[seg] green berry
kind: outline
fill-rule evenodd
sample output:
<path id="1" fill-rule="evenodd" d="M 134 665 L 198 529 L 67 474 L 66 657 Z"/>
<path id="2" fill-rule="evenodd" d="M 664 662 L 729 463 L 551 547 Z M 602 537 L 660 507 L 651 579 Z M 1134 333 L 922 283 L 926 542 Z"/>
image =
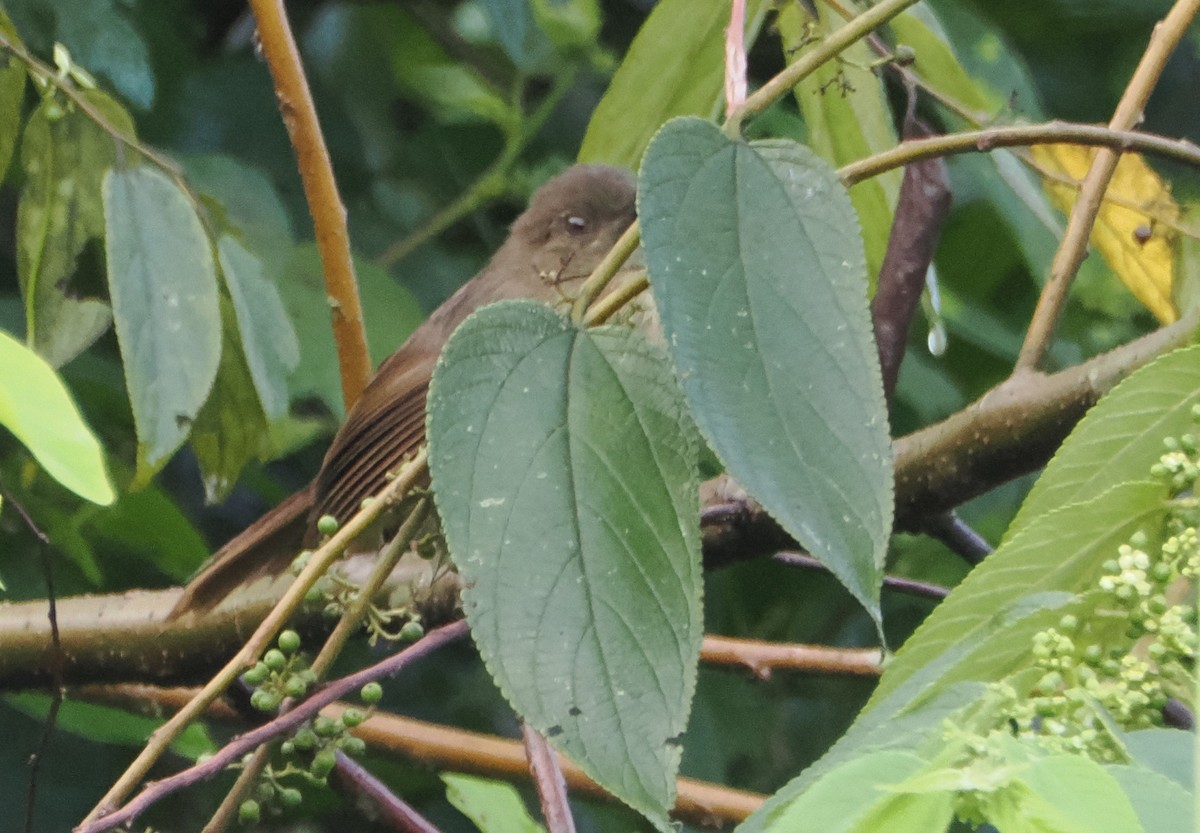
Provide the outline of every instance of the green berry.
<path id="1" fill-rule="evenodd" d="M 285 655 L 277 649 L 269 649 L 263 657 L 263 663 L 271 670 L 277 672 L 281 671 L 287 666 L 287 659 Z"/>
<path id="2" fill-rule="evenodd" d="M 255 798 L 261 803 L 266 803 L 271 801 L 275 798 L 276 792 L 274 785 L 265 781 L 259 783 L 255 788 Z"/>
<path id="3" fill-rule="evenodd" d="M 314 758 L 309 769 L 310 773 L 317 779 L 322 780 L 326 778 L 332 771 L 336 764 L 336 754 L 334 750 L 330 748 L 325 748 L 318 753 Z"/>
<path id="4" fill-rule="evenodd" d="M 364 685 L 360 691 L 360 697 L 364 703 L 371 705 L 375 705 L 381 700 L 382 694 L 382 686 L 377 682 L 371 682 Z"/>
<path id="5" fill-rule="evenodd" d="M 299 675 L 290 675 L 285 684 L 285 690 L 288 697 L 295 698 L 303 697 L 307 690 L 308 686 L 304 679 Z"/>
<path id="6" fill-rule="evenodd" d="M 425 633 L 423 626 L 418 622 L 409 620 L 401 629 L 399 633 L 399 639 L 403 642 L 414 642 L 422 638 Z"/>
<path id="7" fill-rule="evenodd" d="M 339 740 L 338 744 L 342 751 L 351 756 L 356 757 L 360 756 L 366 752 L 366 744 L 362 739 L 352 736 L 347 736 Z"/>
<path id="8" fill-rule="evenodd" d="M 292 788 L 285 788 L 280 790 L 279 796 L 280 804 L 287 808 L 294 808 L 299 806 L 303 800 L 303 796 L 299 789 Z"/>
<path id="9" fill-rule="evenodd" d="M 317 744 L 318 740 L 316 735 L 310 727 L 304 727 L 297 731 L 293 739 L 295 748 L 305 751 L 313 749 Z"/>
<path id="10" fill-rule="evenodd" d="M 252 707 L 259 711 L 266 712 L 274 711 L 279 706 L 281 699 L 278 694 L 261 689 L 256 689 L 251 696 L 251 703 Z"/>
<path id="11" fill-rule="evenodd" d="M 338 733 L 341 729 L 338 722 L 321 714 L 314 721 L 313 726 L 313 730 L 318 737 L 328 737 Z"/>
<path id="12" fill-rule="evenodd" d="M 290 629 L 282 632 L 278 637 L 277 644 L 282 651 L 288 654 L 295 653 L 299 648 L 301 644 L 301 639 L 299 634 L 295 631 Z"/>
<path id="13" fill-rule="evenodd" d="M 337 519 L 331 515 L 323 515 L 318 519 L 317 526 L 318 531 L 324 536 L 331 536 L 337 533 L 339 526 Z"/>
<path id="14" fill-rule="evenodd" d="M 291 565 L 291 569 L 292 573 L 298 575 L 306 566 L 311 558 L 312 554 L 312 550 L 302 550 L 293 561 Z"/>
<path id="15" fill-rule="evenodd" d="M 290 740 L 285 740 L 280 745 L 280 753 L 285 757 L 290 757 L 294 754 L 296 750 L 294 742 Z"/>
<path id="16" fill-rule="evenodd" d="M 243 674 L 242 678 L 248 685 L 255 686 L 261 685 L 267 678 L 270 672 L 266 665 L 262 662 L 258 662 L 250 669 Z"/>
<path id="17" fill-rule="evenodd" d="M 349 728 L 353 728 L 359 726 L 366 718 L 365 713 L 358 709 L 354 708 L 349 708 L 341 716 L 342 723 Z"/>
<path id="18" fill-rule="evenodd" d="M 260 820 L 261 814 L 261 808 L 258 802 L 252 799 L 247 799 L 239 807 L 238 817 L 241 824 L 246 825 L 254 824 Z"/>

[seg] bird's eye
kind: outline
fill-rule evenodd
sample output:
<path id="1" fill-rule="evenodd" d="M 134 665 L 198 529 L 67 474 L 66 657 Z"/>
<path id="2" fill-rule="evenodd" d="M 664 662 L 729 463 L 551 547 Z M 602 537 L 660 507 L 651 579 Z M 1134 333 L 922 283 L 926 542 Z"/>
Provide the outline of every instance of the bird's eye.
<path id="1" fill-rule="evenodd" d="M 585 230 L 587 226 L 586 220 L 582 217 L 575 215 L 566 216 L 566 223 L 572 231 L 580 232 Z"/>

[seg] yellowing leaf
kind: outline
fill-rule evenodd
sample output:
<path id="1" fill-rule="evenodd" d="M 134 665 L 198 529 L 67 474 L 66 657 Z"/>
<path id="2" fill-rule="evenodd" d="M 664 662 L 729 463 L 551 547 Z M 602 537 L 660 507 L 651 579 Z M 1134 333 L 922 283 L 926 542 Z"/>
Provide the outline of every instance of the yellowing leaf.
<path id="1" fill-rule="evenodd" d="M 1126 153 L 1121 157 L 1101 207 L 1091 239 L 1108 264 L 1138 300 L 1163 323 L 1173 322 L 1179 313 L 1171 300 L 1174 264 L 1172 230 L 1180 212 L 1167 186 L 1139 155 Z M 1078 185 L 1090 167 L 1096 150 L 1079 146 L 1059 144 L 1034 146 L 1030 151 L 1042 171 L 1046 189 L 1052 200 L 1068 213 L 1077 199 Z"/>

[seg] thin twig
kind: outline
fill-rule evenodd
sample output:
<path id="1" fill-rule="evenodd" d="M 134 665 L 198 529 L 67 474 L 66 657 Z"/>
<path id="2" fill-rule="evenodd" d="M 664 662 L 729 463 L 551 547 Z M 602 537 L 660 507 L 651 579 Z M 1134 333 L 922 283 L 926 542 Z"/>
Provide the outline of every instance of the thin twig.
<path id="1" fill-rule="evenodd" d="M 332 774 L 334 783 L 357 799 L 364 798 L 370 802 L 371 808 L 383 823 L 389 825 L 391 829 L 405 833 L 440 833 L 439 829 L 407 803 L 392 792 L 381 780 L 343 752 L 337 750 L 335 767 Z"/>
<path id="2" fill-rule="evenodd" d="M 262 51 L 274 81 L 281 114 L 294 148 L 321 258 L 327 294 L 331 300 L 333 328 L 338 354 L 344 404 L 347 412 L 359 398 L 372 372 L 346 224 L 346 211 L 340 197 L 312 98 L 282 0 L 249 0 L 255 17 Z"/>
<path id="3" fill-rule="evenodd" d="M 1108 185 L 1116 169 L 1120 155 L 1112 149 L 1102 148 L 1096 153 L 1070 214 L 1065 232 L 1051 264 L 1049 277 L 1040 296 L 1013 372 L 1034 371 L 1048 347 L 1071 285 L 1082 261 Z M 1143 119 L 1143 109 L 1160 76 L 1164 66 L 1200 8 L 1200 0 L 1179 0 L 1164 19 L 1154 29 L 1150 41 L 1109 122 L 1109 127 L 1117 131 L 1132 128 Z"/>
<path id="4" fill-rule="evenodd" d="M 404 466 L 395 478 L 372 502 L 357 513 L 325 544 L 313 553 L 308 563 L 279 602 L 241 649 L 201 691 L 191 703 L 155 731 L 139 755 L 84 820 L 80 827 L 86 827 L 116 807 L 142 779 L 175 738 L 194 720 L 245 670 L 251 666 L 303 601 L 308 591 L 353 540 L 359 536 L 395 500 L 408 491 L 425 472 L 427 456 L 423 447 L 413 460 Z"/>
<path id="5" fill-rule="evenodd" d="M 880 649 L 832 648 L 827 646 L 778 643 L 758 640 L 706 635 L 703 640 L 700 661 L 712 664 L 745 666 L 761 679 L 768 679 L 775 668 L 826 674 L 878 677 L 882 670 L 883 653 Z"/>
<path id="6" fill-rule="evenodd" d="M 550 747 L 544 736 L 526 722 L 521 722 L 522 739 L 532 778 L 537 792 L 548 833 L 575 833 L 575 826 L 568 799 L 566 782 L 556 754 Z"/>
<path id="7" fill-rule="evenodd" d="M 589 305 L 599 295 L 618 272 L 620 268 L 635 250 L 640 242 L 640 229 L 636 218 L 614 244 L 579 289 L 579 293 L 572 306 L 571 317 L 576 322 L 584 322 Z"/>
<path id="8" fill-rule="evenodd" d="M 1114 129 L 1109 127 L 1052 121 L 1044 124 L 1002 126 L 905 141 L 893 148 L 846 165 L 837 171 L 843 184 L 850 186 L 869 178 L 923 159 L 974 152 L 988 152 L 996 148 L 1045 144 L 1070 144 L 1105 147 L 1121 151 L 1136 151 L 1153 154 L 1200 169 L 1200 147 L 1190 142 L 1138 131 Z"/>
<path id="9" fill-rule="evenodd" d="M 884 577 L 883 582 L 884 588 L 912 595 L 939 600 L 945 598 L 949 593 L 949 589 L 943 586 L 902 577 L 889 575 Z M 779 551 L 772 557 L 776 560 L 787 565 L 829 573 L 828 568 L 817 559 L 805 553 L 793 551 Z"/>
<path id="10" fill-rule="evenodd" d="M 147 785 L 137 797 L 118 809 L 96 818 L 90 816 L 76 829 L 76 833 L 100 833 L 131 821 L 159 800 L 183 788 L 213 776 L 250 751 L 273 739 L 293 731 L 333 702 L 349 695 L 368 683 L 392 676 L 414 661 L 465 635 L 468 630 L 465 620 L 460 621 L 428 632 L 422 639 L 400 652 L 374 665 L 331 683 L 315 692 L 293 710 L 263 726 L 241 735 L 210 757 L 184 771 Z M 175 716 L 188 711 L 187 707 Z"/>

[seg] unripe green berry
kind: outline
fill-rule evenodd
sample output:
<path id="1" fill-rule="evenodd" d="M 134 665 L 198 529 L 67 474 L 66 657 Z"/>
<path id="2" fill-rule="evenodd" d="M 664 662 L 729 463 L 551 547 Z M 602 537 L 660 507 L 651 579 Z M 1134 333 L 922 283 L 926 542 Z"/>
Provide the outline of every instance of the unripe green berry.
<path id="1" fill-rule="evenodd" d="M 292 562 L 290 569 L 293 574 L 298 575 L 307 565 L 312 555 L 312 550 L 302 550 Z"/>
<path id="2" fill-rule="evenodd" d="M 1079 620 L 1077 616 L 1069 614 L 1063 616 L 1059 622 L 1059 629 L 1065 633 L 1072 634 L 1078 631 L 1079 627 Z"/>
<path id="3" fill-rule="evenodd" d="M 369 682 L 363 686 L 360 692 L 360 697 L 364 703 L 371 705 L 375 705 L 381 700 L 382 694 L 382 686 L 377 682 Z"/>
<path id="4" fill-rule="evenodd" d="M 288 654 L 295 653 L 299 648 L 301 644 L 301 637 L 296 631 L 289 629 L 282 632 L 279 636 L 277 642 L 279 649 Z"/>
<path id="5" fill-rule="evenodd" d="M 277 649 L 269 649 L 263 657 L 263 663 L 271 670 L 277 672 L 281 671 L 287 666 L 287 659 L 285 655 Z"/>
<path id="6" fill-rule="evenodd" d="M 331 515 L 323 515 L 318 519 L 317 528 L 320 534 L 326 536 L 330 536 L 335 535 L 339 528 L 339 524 L 336 518 Z"/>
<path id="7" fill-rule="evenodd" d="M 260 820 L 261 814 L 261 808 L 258 802 L 252 799 L 249 799 L 242 802 L 239 808 L 238 814 L 239 822 L 244 825 L 248 825 L 256 823 Z"/>
<path id="8" fill-rule="evenodd" d="M 425 633 L 423 626 L 418 622 L 411 620 L 403 625 L 399 633 L 399 639 L 403 642 L 414 642 L 422 638 Z"/>
<path id="9" fill-rule="evenodd" d="M 297 731 L 293 739 L 293 743 L 297 749 L 305 751 L 313 749 L 317 744 L 318 740 L 316 735 L 310 727 L 304 727 Z"/>
<path id="10" fill-rule="evenodd" d="M 255 798 L 261 803 L 271 802 L 275 798 L 276 790 L 271 783 L 263 781 L 259 783 L 255 788 Z"/>
<path id="11" fill-rule="evenodd" d="M 329 737 L 339 732 L 341 728 L 338 722 L 330 718 L 320 714 L 313 722 L 313 730 L 318 737 Z"/>
<path id="12" fill-rule="evenodd" d="M 286 808 L 294 808 L 299 806 L 303 800 L 303 796 L 300 790 L 293 788 L 284 788 L 280 790 L 279 797 L 280 804 Z"/>
<path id="13" fill-rule="evenodd" d="M 250 669 L 243 674 L 242 678 L 248 685 L 255 686 L 261 685 L 266 680 L 269 675 L 269 670 L 264 663 L 258 662 Z"/>
<path id="14" fill-rule="evenodd" d="M 289 757 L 293 755 L 296 750 L 294 742 L 290 740 L 285 740 L 280 745 L 280 752 L 285 757 Z"/>
<path id="15" fill-rule="evenodd" d="M 360 738 L 348 735 L 340 740 L 338 744 L 342 751 L 351 756 L 356 757 L 360 756 L 366 752 L 366 743 Z"/>
<path id="16" fill-rule="evenodd" d="M 288 697 L 295 698 L 303 697 L 307 690 L 307 684 L 301 676 L 297 675 L 290 675 L 285 684 L 285 690 Z"/>
<path id="17" fill-rule="evenodd" d="M 336 755 L 334 750 L 330 748 L 326 748 L 317 753 L 312 762 L 309 769 L 310 773 L 317 779 L 322 780 L 326 778 L 332 771 L 336 765 Z"/>
<path id="18" fill-rule="evenodd" d="M 279 705 L 281 700 L 278 694 L 261 689 L 256 689 L 251 696 L 251 703 L 252 707 L 259 711 L 268 712 L 275 710 Z"/>
<path id="19" fill-rule="evenodd" d="M 342 714 L 341 719 L 344 725 L 349 728 L 353 728 L 359 726 L 366 718 L 365 713 L 358 709 L 354 708 L 349 708 Z"/>

